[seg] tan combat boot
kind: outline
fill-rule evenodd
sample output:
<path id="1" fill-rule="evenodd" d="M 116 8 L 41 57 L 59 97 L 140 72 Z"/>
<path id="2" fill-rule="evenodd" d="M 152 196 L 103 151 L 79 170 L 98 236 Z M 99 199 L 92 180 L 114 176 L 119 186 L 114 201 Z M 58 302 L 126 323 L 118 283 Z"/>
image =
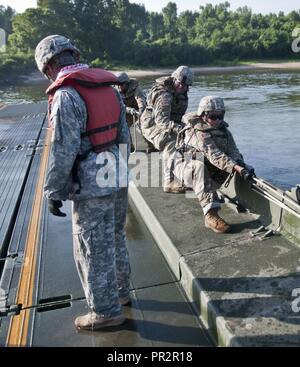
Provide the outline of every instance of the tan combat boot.
<path id="1" fill-rule="evenodd" d="M 220 217 L 219 216 L 217 212 L 217 209 L 211 209 L 205 216 L 205 227 L 208 228 L 212 229 L 214 232 L 219 233 L 226 233 L 230 231 L 231 229 L 229 225 Z"/>
<path id="2" fill-rule="evenodd" d="M 86 315 L 77 317 L 75 320 L 75 325 L 77 329 L 84 330 L 96 330 L 108 327 L 117 326 L 123 324 L 126 320 L 124 316 L 120 315 L 112 317 L 108 317 L 101 315 L 99 315 L 94 312 L 91 312 Z"/>
<path id="3" fill-rule="evenodd" d="M 166 193 L 171 193 L 178 194 L 185 193 L 185 188 L 177 184 L 173 181 L 168 181 L 164 183 L 164 186 L 163 191 Z"/>

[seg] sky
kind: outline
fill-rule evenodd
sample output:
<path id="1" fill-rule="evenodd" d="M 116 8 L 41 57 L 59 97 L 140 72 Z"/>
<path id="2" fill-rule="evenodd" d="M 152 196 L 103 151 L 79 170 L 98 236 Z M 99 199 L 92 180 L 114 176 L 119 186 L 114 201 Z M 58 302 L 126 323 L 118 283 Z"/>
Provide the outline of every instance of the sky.
<path id="1" fill-rule="evenodd" d="M 251 8 L 255 13 L 261 13 L 265 14 L 270 12 L 277 13 L 280 11 L 287 13 L 293 10 L 300 10 L 300 4 L 299 0 L 270 0 L 266 1 L 258 0 L 235 0 L 229 1 L 233 10 L 241 6 L 247 6 Z M 204 5 L 208 3 L 216 4 L 221 3 L 226 1 L 224 0 L 176 0 L 171 1 L 177 3 L 178 12 L 186 10 L 190 10 L 194 11 L 198 10 L 200 5 Z M 19 12 L 23 12 L 27 8 L 36 6 L 36 0 L 0 0 L 0 5 L 8 6 L 8 5 L 15 9 Z M 147 10 L 152 11 L 159 11 L 171 0 L 140 0 L 134 1 L 130 0 L 131 3 L 135 3 L 144 4 Z"/>
<path id="2" fill-rule="evenodd" d="M 231 9 L 235 10 L 239 7 L 246 6 L 250 7 L 255 13 L 261 13 L 265 14 L 270 12 L 277 13 L 280 11 L 287 13 L 291 11 L 300 9 L 300 4 L 299 0 L 270 0 L 266 1 L 258 0 L 234 0 L 232 1 L 228 0 L 231 5 Z M 187 10 L 197 11 L 201 5 L 204 5 L 208 3 L 215 5 L 219 3 L 224 3 L 226 0 L 184 0 L 179 0 L 175 1 L 171 1 L 177 4 L 178 13 L 182 11 Z M 159 11 L 171 0 L 146 0 L 144 1 L 140 0 L 134 1 L 128 0 L 132 3 L 144 4 L 147 10 L 155 11 Z"/>

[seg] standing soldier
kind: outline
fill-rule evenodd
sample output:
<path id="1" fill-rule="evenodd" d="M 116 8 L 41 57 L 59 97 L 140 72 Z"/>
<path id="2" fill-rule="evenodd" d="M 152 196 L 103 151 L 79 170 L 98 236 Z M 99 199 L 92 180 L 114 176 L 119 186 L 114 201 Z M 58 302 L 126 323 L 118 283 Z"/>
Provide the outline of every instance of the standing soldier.
<path id="1" fill-rule="evenodd" d="M 123 99 L 124 103 L 126 107 L 126 118 L 129 128 L 132 126 L 135 117 L 141 116 L 145 109 L 146 105 L 146 96 L 139 84 L 137 80 L 129 77 L 127 73 L 122 72 L 117 74 L 117 76 L 119 83 L 119 90 Z M 153 152 L 156 150 L 150 142 L 144 138 L 147 145 L 146 152 L 149 153 Z M 131 152 L 133 152 L 135 148 L 131 142 Z"/>
<path id="2" fill-rule="evenodd" d="M 89 314 L 75 318 L 75 324 L 78 329 L 92 330 L 122 324 L 125 320 L 122 311 L 121 304 L 129 303 L 129 276 L 130 270 L 128 254 L 126 247 L 125 224 L 127 209 L 127 187 L 122 189 L 116 172 L 121 163 L 127 169 L 127 157 L 123 158 L 118 144 L 124 144 L 128 149 L 129 133 L 125 118 L 125 108 L 118 92 L 108 84 L 115 84 L 117 80 L 114 74 L 101 69 L 91 69 L 86 65 L 78 63 L 80 52 L 65 36 L 52 35 L 45 38 L 37 45 L 35 57 L 38 68 L 47 78 L 53 82 L 47 91 L 49 98 L 49 122 L 52 129 L 52 140 L 49 165 L 44 191 L 48 200 L 50 213 L 57 216 L 66 216 L 60 210 L 63 200 L 73 200 L 73 227 L 74 257 L 89 309 Z M 99 185 L 99 176 L 102 178 L 99 160 L 108 162 L 113 177 L 117 177 L 115 185 Z"/>
<path id="3" fill-rule="evenodd" d="M 245 164 L 242 156 L 237 147 L 233 137 L 228 128 L 229 125 L 224 121 L 225 107 L 223 99 L 219 97 L 212 96 L 208 96 L 201 99 L 197 112 L 193 112 L 186 114 L 183 118 L 183 122 L 187 125 L 183 131 L 182 148 L 186 153 L 184 161 L 181 154 L 177 153 L 174 166 L 174 174 L 179 180 L 183 181 L 193 189 L 198 198 L 204 213 L 205 219 L 205 226 L 218 233 L 230 232 L 230 226 L 217 214 L 220 207 L 220 201 L 216 191 L 225 181 L 229 175 L 235 172 L 239 174 L 245 179 L 251 179 L 254 174 L 254 169 L 250 166 Z M 176 148 L 181 148 L 179 144 Z"/>
<path id="4" fill-rule="evenodd" d="M 177 134 L 183 126 L 181 120 L 187 109 L 188 105 L 188 90 L 193 81 L 193 74 L 190 68 L 186 66 L 180 66 L 173 72 L 171 76 L 158 78 L 152 87 L 147 98 L 147 106 L 141 118 L 141 126 L 143 134 L 158 150 L 163 152 L 164 172 L 164 192 L 171 193 L 184 193 L 184 188 L 176 183 L 173 173 L 173 165 L 176 152 L 175 146 L 176 144 Z"/>

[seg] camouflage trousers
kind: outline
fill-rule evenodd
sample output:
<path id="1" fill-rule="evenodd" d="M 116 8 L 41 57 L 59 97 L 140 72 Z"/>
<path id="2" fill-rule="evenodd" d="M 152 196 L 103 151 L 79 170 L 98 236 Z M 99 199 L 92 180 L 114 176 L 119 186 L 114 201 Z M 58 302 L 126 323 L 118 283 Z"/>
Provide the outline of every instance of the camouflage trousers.
<path id="1" fill-rule="evenodd" d="M 118 192 L 108 196 L 73 202 L 73 227 L 74 257 L 77 269 L 85 295 L 89 309 L 99 314 L 107 316 L 113 316 L 121 314 L 121 307 L 119 303 L 119 297 L 127 297 L 129 294 L 129 280 L 130 270 L 129 257 L 126 245 L 126 238 L 125 227 L 128 203 L 128 191 L 125 187 Z"/>
<path id="2" fill-rule="evenodd" d="M 207 214 L 210 209 L 216 208 L 220 208 L 220 201 L 216 191 L 225 181 L 228 176 L 228 173 L 220 170 L 206 161 L 201 153 L 197 153 L 196 160 L 192 154 L 187 153 L 184 155 L 178 152 L 175 156 L 174 163 L 173 174 L 185 187 L 192 188 L 198 199 L 205 215 Z"/>
<path id="3" fill-rule="evenodd" d="M 164 171 L 164 183 L 175 180 L 174 179 L 174 164 L 176 160 L 177 153 L 176 146 L 176 138 L 174 135 L 174 139 L 166 143 L 164 148 L 163 151 L 162 156 Z"/>

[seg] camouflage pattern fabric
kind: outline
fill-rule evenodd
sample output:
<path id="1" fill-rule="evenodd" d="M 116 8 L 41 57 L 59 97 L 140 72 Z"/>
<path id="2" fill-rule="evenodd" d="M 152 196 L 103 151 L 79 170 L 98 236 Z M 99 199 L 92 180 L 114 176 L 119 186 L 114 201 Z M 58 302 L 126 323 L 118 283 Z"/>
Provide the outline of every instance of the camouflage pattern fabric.
<path id="1" fill-rule="evenodd" d="M 119 297 L 127 297 L 129 294 L 129 281 L 130 269 L 128 252 L 126 246 L 125 224 L 127 209 L 127 189 L 125 188 L 116 193 L 108 196 L 73 202 L 73 227 L 74 249 L 74 257 L 76 265 L 90 311 L 94 311 L 99 315 L 103 315 L 106 317 L 112 317 L 121 314 L 121 307 L 119 303 Z"/>
<path id="2" fill-rule="evenodd" d="M 225 181 L 229 174 L 233 172 L 234 165 L 236 165 L 238 160 L 244 161 L 236 145 L 233 137 L 228 128 L 228 124 L 223 122 L 218 129 L 213 129 L 206 123 L 195 113 L 188 113 L 183 117 L 183 121 L 186 125 L 186 130 L 184 136 L 179 144 L 183 146 L 186 154 L 189 159 L 182 160 L 182 154 L 177 153 L 175 157 L 174 170 L 174 175 L 187 186 L 192 188 L 197 196 L 205 214 L 211 209 L 220 207 L 220 205 L 216 191 Z"/>
<path id="3" fill-rule="evenodd" d="M 187 66 L 181 65 L 183 66 L 180 66 L 173 72 L 171 76 L 175 79 L 181 83 L 184 83 L 188 85 L 192 85 L 193 83 L 193 71 Z"/>
<path id="4" fill-rule="evenodd" d="M 125 94 L 121 94 L 125 105 L 126 107 L 133 108 L 138 111 L 140 115 L 144 112 L 146 105 L 146 96 L 144 92 L 136 79 L 130 79 L 128 88 Z M 132 115 L 127 113 L 126 115 L 126 119 L 129 126 L 129 127 L 132 126 L 133 120 L 133 119 Z"/>
<path id="5" fill-rule="evenodd" d="M 201 116 L 203 112 L 216 111 L 224 111 L 225 113 L 225 106 L 224 101 L 222 98 L 215 96 L 206 96 L 201 99 L 198 107 L 197 114 L 199 116 Z"/>
<path id="6" fill-rule="evenodd" d="M 43 38 L 36 47 L 35 54 L 35 59 L 39 70 L 46 76 L 44 72 L 47 65 L 53 57 L 67 50 L 73 52 L 74 56 L 78 58 L 80 54 L 80 52 L 72 43 L 69 39 L 63 36 L 59 35 L 50 35 L 50 36 Z"/>
<path id="7" fill-rule="evenodd" d="M 147 105 L 146 109 L 141 117 L 141 126 L 143 134 L 157 149 L 162 151 L 167 142 L 173 140 L 175 136 L 171 136 L 173 128 L 177 125 L 181 123 L 181 119 L 188 107 L 188 98 L 187 94 L 176 94 L 172 86 L 173 80 L 171 77 L 163 77 L 156 80 L 156 82 L 149 92 L 147 99 Z"/>
<path id="8" fill-rule="evenodd" d="M 177 137 L 176 128 L 181 125 L 181 120 L 187 109 L 188 105 L 188 98 L 187 93 L 183 94 L 176 94 L 172 86 L 173 84 L 173 78 L 169 77 L 163 77 L 156 80 L 156 82 L 149 92 L 147 99 L 147 105 L 146 109 L 141 117 L 141 126 L 143 135 L 155 146 L 155 148 L 163 152 L 164 169 L 165 181 L 172 180 L 172 176 L 171 169 L 173 162 L 174 155 L 176 152 L 175 146 Z"/>
<path id="9" fill-rule="evenodd" d="M 87 110 L 84 102 L 76 90 L 70 87 L 66 87 L 58 90 L 55 94 L 52 106 L 50 121 L 52 128 L 52 142 L 49 160 L 49 166 L 44 190 L 47 197 L 56 200 L 65 200 L 69 199 L 73 201 L 73 211 L 72 218 L 73 224 L 74 256 L 79 275 L 90 310 L 106 316 L 113 316 L 121 314 L 121 307 L 118 301 L 119 296 L 123 297 L 128 295 L 130 266 L 126 246 L 125 224 L 128 202 L 128 176 L 129 132 L 125 117 L 125 107 L 118 92 L 116 90 L 121 106 L 120 124 L 118 128 L 118 143 L 124 145 L 125 152 L 122 156 L 118 146 L 114 145 L 104 152 L 97 154 L 92 151 L 88 153 L 87 157 L 78 163 L 77 175 L 81 186 L 80 192 L 78 183 L 73 179 L 72 170 L 77 155 L 82 154 L 92 147 L 88 138 L 81 139 L 81 133 L 85 131 L 87 119 Z M 105 176 L 107 165 L 110 169 L 109 172 L 116 177 L 115 185 L 99 186 L 99 179 Z M 104 155 L 108 162 L 98 160 Z M 123 175 L 118 174 L 121 166 Z"/>
<path id="10" fill-rule="evenodd" d="M 228 129 L 228 124 L 224 121 L 218 129 L 213 129 L 199 117 L 194 113 L 189 113 L 184 116 L 183 121 L 189 128 L 185 133 L 186 139 L 186 144 L 192 147 L 197 151 L 203 153 L 204 157 L 214 166 L 220 170 L 230 173 L 232 172 L 237 160 L 244 160 L 237 147 L 231 133 Z"/>

